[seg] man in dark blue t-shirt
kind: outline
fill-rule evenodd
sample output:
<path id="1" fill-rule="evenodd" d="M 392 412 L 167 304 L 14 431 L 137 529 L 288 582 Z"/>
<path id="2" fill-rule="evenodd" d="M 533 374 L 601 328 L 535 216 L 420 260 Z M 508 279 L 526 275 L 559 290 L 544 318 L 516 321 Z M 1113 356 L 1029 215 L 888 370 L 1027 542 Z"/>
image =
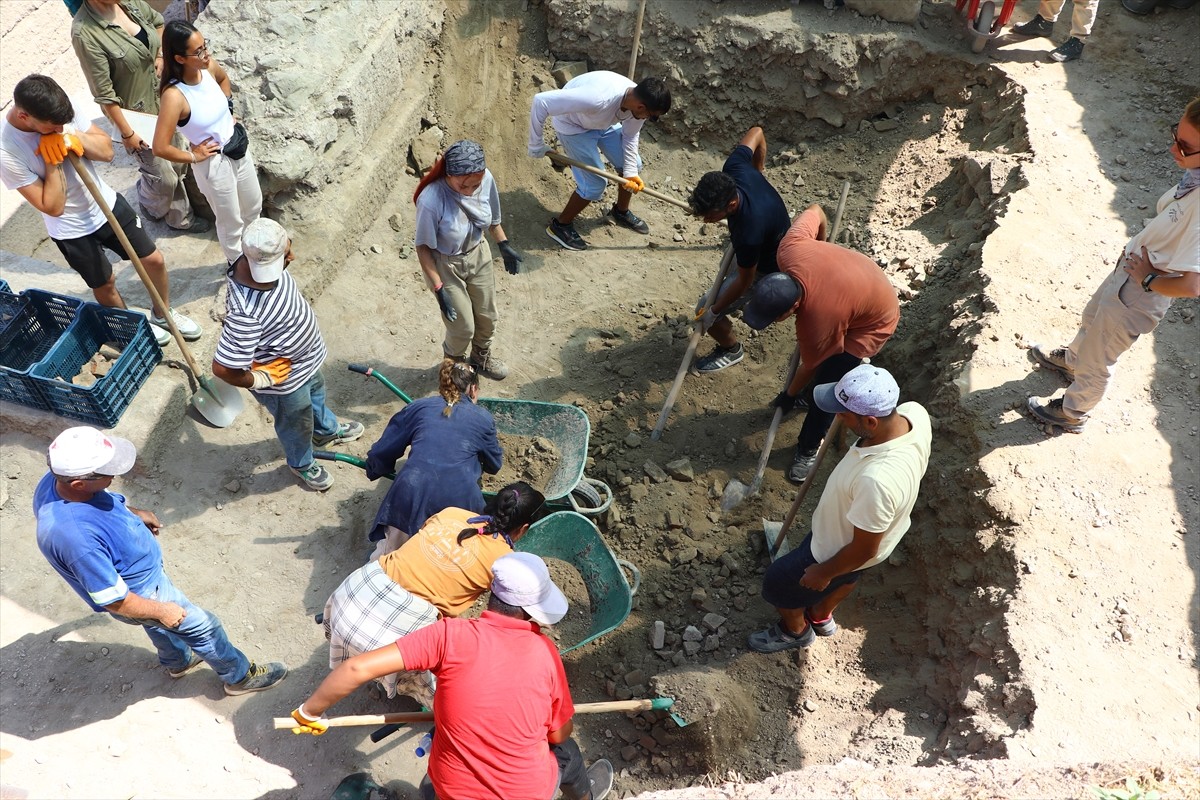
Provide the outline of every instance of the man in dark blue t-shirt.
<path id="1" fill-rule="evenodd" d="M 692 371 L 702 374 L 718 371 L 741 361 L 744 354 L 743 347 L 734 335 L 728 314 L 741 308 L 750 298 L 749 290 L 758 276 L 778 271 L 775 251 L 791 224 L 784 201 L 763 174 L 767 145 L 761 127 L 753 127 L 746 133 L 727 159 L 721 171 L 705 173 L 689 199 L 693 212 L 709 224 L 727 219 L 738 270 L 723 282 L 716 299 L 708 308 L 697 308 L 697 316 L 703 330 L 713 337 L 718 346 L 708 355 L 697 359 Z"/>

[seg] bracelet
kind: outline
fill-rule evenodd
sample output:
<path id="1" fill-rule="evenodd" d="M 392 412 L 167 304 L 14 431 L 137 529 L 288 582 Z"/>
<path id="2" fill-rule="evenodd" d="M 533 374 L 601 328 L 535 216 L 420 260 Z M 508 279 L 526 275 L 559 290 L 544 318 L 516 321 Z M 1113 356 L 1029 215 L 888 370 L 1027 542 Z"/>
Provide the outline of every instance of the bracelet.
<path id="1" fill-rule="evenodd" d="M 124 140 L 133 137 L 136 133 L 136 131 L 132 131 L 128 134 L 123 134 L 121 138 Z"/>
<path id="2" fill-rule="evenodd" d="M 444 284 L 440 284 L 431 290 L 435 293 L 439 292 L 442 288 L 443 288 Z"/>
<path id="3" fill-rule="evenodd" d="M 194 151 L 189 151 L 189 153 L 191 157 L 191 163 L 193 164 L 197 163 Z"/>
<path id="4" fill-rule="evenodd" d="M 1158 277 L 1159 277 L 1157 273 L 1150 273 L 1141 281 L 1141 285 L 1144 291 L 1148 293 L 1152 292 L 1151 283 Z"/>

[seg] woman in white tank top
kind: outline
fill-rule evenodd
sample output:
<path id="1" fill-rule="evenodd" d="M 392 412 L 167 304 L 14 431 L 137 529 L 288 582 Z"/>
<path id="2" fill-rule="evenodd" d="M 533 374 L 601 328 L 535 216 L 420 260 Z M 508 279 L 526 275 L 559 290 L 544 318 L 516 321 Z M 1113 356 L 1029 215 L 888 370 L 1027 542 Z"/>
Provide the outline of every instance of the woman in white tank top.
<path id="1" fill-rule="evenodd" d="M 166 24 L 162 37 L 164 65 L 160 85 L 160 107 L 153 145 L 154 155 L 172 162 L 192 164 L 197 183 L 213 210 L 218 238 L 226 261 L 231 264 L 242 255 L 241 240 L 245 226 L 260 216 L 262 196 L 254 164 L 248 151 L 245 130 L 233 118 L 230 80 L 226 72 L 209 54 L 204 36 L 189 23 L 176 21 Z M 192 143 L 189 151 L 170 144 L 176 128 Z"/>

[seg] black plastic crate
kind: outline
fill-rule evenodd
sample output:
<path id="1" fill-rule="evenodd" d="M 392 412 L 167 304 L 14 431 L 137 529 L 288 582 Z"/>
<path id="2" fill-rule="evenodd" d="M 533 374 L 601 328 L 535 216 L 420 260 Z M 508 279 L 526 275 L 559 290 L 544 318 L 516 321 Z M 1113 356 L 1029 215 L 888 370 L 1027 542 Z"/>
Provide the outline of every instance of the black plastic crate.
<path id="1" fill-rule="evenodd" d="M 30 288 L 20 295 L 0 294 L 0 316 L 9 311 L 13 315 L 0 329 L 0 400 L 16 403 L 48 411 L 49 405 L 30 374 L 31 368 L 47 355 L 71 325 L 84 301 Z"/>
<path id="2" fill-rule="evenodd" d="M 162 359 L 162 352 L 156 341 L 148 320 L 143 314 L 86 303 L 81 308 L 74 323 L 46 357 L 33 367 L 31 374 L 53 413 L 106 427 L 115 425 L 154 368 Z M 69 382 L 105 343 L 112 343 L 123 352 L 107 373 L 90 386 L 78 386 Z"/>

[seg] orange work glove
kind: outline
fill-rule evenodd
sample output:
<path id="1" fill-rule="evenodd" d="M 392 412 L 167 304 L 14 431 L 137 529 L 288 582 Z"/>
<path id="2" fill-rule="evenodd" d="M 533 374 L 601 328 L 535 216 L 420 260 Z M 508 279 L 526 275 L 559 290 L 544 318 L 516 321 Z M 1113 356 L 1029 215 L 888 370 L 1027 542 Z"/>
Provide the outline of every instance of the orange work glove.
<path id="1" fill-rule="evenodd" d="M 641 191 L 645 188 L 645 184 L 639 176 L 635 175 L 628 178 L 622 186 L 626 191 L 636 193 Z"/>
<path id="2" fill-rule="evenodd" d="M 71 152 L 80 157 L 84 155 L 82 143 L 77 135 L 65 133 L 42 134 L 36 151 L 48 165 L 57 166 L 66 160 L 67 153 Z"/>
<path id="3" fill-rule="evenodd" d="M 262 389 L 273 385 L 277 385 L 285 381 L 290 374 L 292 362 L 288 358 L 280 357 L 262 364 L 252 362 L 251 369 L 254 382 L 253 389 Z"/>

